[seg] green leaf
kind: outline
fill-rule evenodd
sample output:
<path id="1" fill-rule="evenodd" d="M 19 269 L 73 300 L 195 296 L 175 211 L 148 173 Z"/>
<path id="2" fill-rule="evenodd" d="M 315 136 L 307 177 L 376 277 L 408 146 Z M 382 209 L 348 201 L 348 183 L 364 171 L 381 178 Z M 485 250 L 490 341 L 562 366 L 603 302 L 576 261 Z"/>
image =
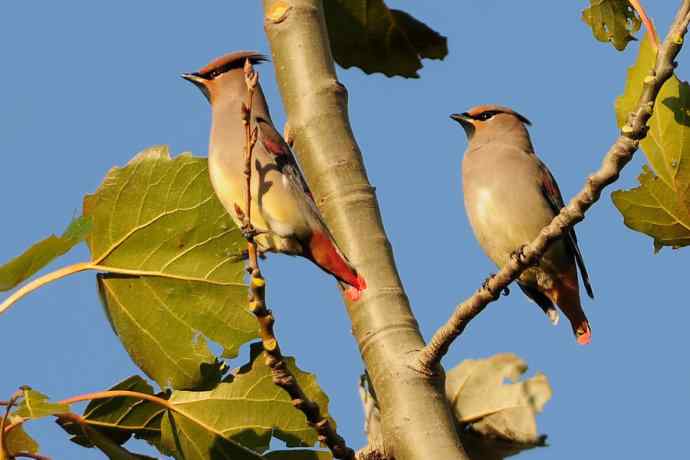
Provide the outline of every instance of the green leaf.
<path id="1" fill-rule="evenodd" d="M 170 399 L 175 408 L 170 418 L 164 418 L 162 425 L 164 445 L 186 453 L 196 451 L 196 458 L 208 458 L 214 447 L 226 449 L 240 445 L 261 453 L 267 450 L 272 436 L 284 441 L 290 447 L 309 447 L 316 443 L 317 435 L 314 429 L 307 424 L 305 416 L 293 406 L 287 393 L 272 382 L 271 371 L 265 363 L 260 344 L 253 344 L 252 349 L 252 363 L 240 370 L 230 383 L 221 383 L 214 390 L 202 392 L 174 391 Z M 314 376 L 297 369 L 292 358 L 286 358 L 286 363 L 307 396 L 318 404 L 323 414 L 327 413 L 328 399 L 318 385 Z"/>
<path id="2" fill-rule="evenodd" d="M 358 67 L 368 74 L 380 72 L 388 76 L 419 77 L 417 71 L 422 68 L 421 58 L 442 59 L 447 55 L 447 39 L 427 26 L 403 11 L 389 9 L 382 0 L 331 0 L 323 3 L 331 46 L 336 62 L 343 68 Z"/>
<path id="3" fill-rule="evenodd" d="M 206 159 L 183 154 L 172 160 L 166 147 L 159 146 L 142 151 L 124 167 L 112 169 L 96 192 L 84 199 L 84 214 L 93 219 L 93 230 L 87 240 L 96 269 L 107 273 L 98 277 L 99 291 L 114 330 L 137 365 L 162 387 L 170 386 L 177 389 L 212 388 L 220 379 L 223 368 L 208 346 L 207 338 L 224 347 L 224 357 L 235 357 L 241 345 L 257 337 L 256 319 L 246 307 L 247 289 L 243 282 L 244 273 L 243 252 L 245 245 L 244 239 L 216 197 L 210 185 Z"/>
<path id="4" fill-rule="evenodd" d="M 531 378 L 520 382 L 516 382 L 527 370 L 527 365 L 514 354 L 507 353 L 480 360 L 466 360 L 446 374 L 446 393 L 457 420 L 462 430 L 461 435 L 475 444 L 473 458 L 505 458 L 512 449 L 516 452 L 544 444 L 545 437 L 537 433 L 536 416 L 553 394 L 547 379 L 543 374 L 538 374 Z M 503 383 L 507 379 L 514 383 Z"/>
<path id="5" fill-rule="evenodd" d="M 641 25 L 641 21 L 636 12 L 632 7 L 627 0 L 590 0 L 590 6 L 583 11 L 582 16 L 583 21 L 591 27 L 594 37 L 601 42 L 610 42 L 616 49 L 620 51 L 624 50 L 630 40 L 636 40 L 632 34 L 638 31 Z"/>
<path id="6" fill-rule="evenodd" d="M 61 236 L 52 235 L 32 246 L 22 254 L 16 257 L 0 267 L 0 291 L 10 290 L 36 273 L 58 257 L 65 254 L 76 245 L 85 239 L 91 229 L 91 220 L 82 216 L 73 220 Z"/>
<path id="7" fill-rule="evenodd" d="M 23 429 L 23 425 L 20 425 L 13 428 L 12 430 L 5 434 L 4 442 L 7 450 L 11 454 L 15 454 L 19 452 L 38 453 L 39 451 L 39 446 L 34 439 L 29 436 Z M 13 423 L 21 421 L 21 417 L 14 415 L 10 415 L 6 426 Z"/>
<path id="8" fill-rule="evenodd" d="M 114 397 L 106 399 L 97 399 L 90 402 L 84 411 L 82 418 L 82 425 L 86 424 L 114 442 L 121 445 L 128 441 L 132 435 L 143 439 L 150 440 L 160 438 L 160 428 L 161 420 L 166 408 L 153 402 L 133 397 Z M 114 386 L 109 390 L 124 390 L 153 395 L 153 389 L 145 380 L 138 376 L 132 376 Z M 70 421 L 59 421 L 58 423 L 69 433 L 74 436 L 70 439 L 76 443 L 88 447 L 93 447 L 93 440 L 85 435 L 80 425 Z M 168 399 L 168 394 L 163 393 L 155 395 L 163 399 Z"/>
<path id="9" fill-rule="evenodd" d="M 652 169 L 645 167 L 639 177 L 640 187 L 631 190 L 613 192 L 612 197 L 614 203 L 624 217 L 625 224 L 632 229 L 653 237 L 655 250 L 667 245 L 676 248 L 690 244 L 690 85 L 672 76 L 661 89 L 655 103 L 654 113 L 648 124 L 650 130 L 640 145 Z M 648 75 L 655 62 L 655 53 L 646 37 L 641 44 L 638 62 L 629 70 L 625 93 L 616 100 L 616 113 L 619 127 L 626 122 L 628 114 L 634 109 L 641 94 L 644 78 Z"/>
<path id="10" fill-rule="evenodd" d="M 123 447 L 104 434 L 88 425 L 83 425 L 82 428 L 83 432 L 83 436 L 87 437 L 92 445 L 100 450 L 111 460 L 156 460 L 152 457 L 134 453 L 133 453 Z"/>
<path id="11" fill-rule="evenodd" d="M 66 404 L 55 403 L 51 403 L 46 395 L 26 387 L 23 390 L 23 398 L 21 403 L 16 410 L 15 415 L 25 418 L 34 419 L 70 412 L 70 406 Z"/>

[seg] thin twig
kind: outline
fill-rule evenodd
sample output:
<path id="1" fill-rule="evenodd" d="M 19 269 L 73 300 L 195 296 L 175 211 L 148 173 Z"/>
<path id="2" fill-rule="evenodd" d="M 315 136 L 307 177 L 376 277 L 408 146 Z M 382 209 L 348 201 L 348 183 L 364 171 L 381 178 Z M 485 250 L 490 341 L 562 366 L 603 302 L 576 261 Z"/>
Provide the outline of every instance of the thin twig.
<path id="1" fill-rule="evenodd" d="M 649 75 L 645 78 L 642 94 L 634 111 L 629 115 L 628 122 L 622 127 L 620 135 L 604 157 L 600 169 L 588 177 L 586 184 L 583 188 L 540 233 L 536 239 L 529 244 L 520 248 L 505 266 L 481 288 L 456 308 L 450 319 L 434 335 L 427 345 L 421 350 L 411 367 L 426 374 L 433 374 L 455 338 L 459 336 L 470 321 L 490 303 L 498 298 L 502 290 L 519 277 L 524 270 L 536 264 L 552 243 L 562 237 L 569 228 L 584 219 L 585 212 L 598 200 L 603 189 L 618 179 L 620 172 L 631 159 L 648 130 L 647 123 L 653 112 L 654 102 L 663 84 L 672 76 L 675 65 L 675 59 L 681 49 L 690 19 L 690 0 L 684 0 L 657 55 L 655 64 Z"/>
<path id="2" fill-rule="evenodd" d="M 257 140 L 257 128 L 251 129 L 251 115 L 253 94 L 258 81 L 258 74 L 253 68 L 250 61 L 246 59 L 244 68 L 246 85 L 248 90 L 248 102 L 242 106 L 242 116 L 245 129 L 245 164 L 246 190 L 245 213 L 238 206 L 234 206 L 238 217 L 243 223 L 243 232 L 247 240 L 248 250 L 248 270 L 250 274 L 249 307 L 258 320 L 263 348 L 266 354 L 266 364 L 271 370 L 273 383 L 285 390 L 292 400 L 292 404 L 304 414 L 308 422 L 317 432 L 319 441 L 327 445 L 336 459 L 354 460 L 354 452 L 337 433 L 327 417 L 323 416 L 317 403 L 308 398 L 287 366 L 274 333 L 274 318 L 265 301 L 265 289 L 266 283 L 260 271 L 257 255 L 257 248 L 255 240 L 256 232 L 251 222 L 251 162 L 253 149 Z"/>

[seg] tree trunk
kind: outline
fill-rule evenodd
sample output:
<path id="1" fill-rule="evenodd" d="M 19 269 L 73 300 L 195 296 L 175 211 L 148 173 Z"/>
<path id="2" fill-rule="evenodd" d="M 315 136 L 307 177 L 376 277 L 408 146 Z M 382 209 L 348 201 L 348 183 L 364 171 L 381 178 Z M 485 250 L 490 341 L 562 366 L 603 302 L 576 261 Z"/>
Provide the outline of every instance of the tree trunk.
<path id="1" fill-rule="evenodd" d="M 361 300 L 347 305 L 354 335 L 378 397 L 381 410 L 384 441 L 387 452 L 398 460 L 467 459 L 455 430 L 454 421 L 445 396 L 443 372 L 439 369 L 433 376 L 420 373 L 411 367 L 424 343 L 397 272 L 391 247 L 384 231 L 374 189 L 368 182 L 361 155 L 350 126 L 347 111 L 347 90 L 337 80 L 326 29 L 321 0 L 264 0 L 265 27 L 272 49 L 273 62 L 288 121 L 290 136 L 295 142 L 295 152 L 322 214 L 341 247 L 369 284 Z"/>

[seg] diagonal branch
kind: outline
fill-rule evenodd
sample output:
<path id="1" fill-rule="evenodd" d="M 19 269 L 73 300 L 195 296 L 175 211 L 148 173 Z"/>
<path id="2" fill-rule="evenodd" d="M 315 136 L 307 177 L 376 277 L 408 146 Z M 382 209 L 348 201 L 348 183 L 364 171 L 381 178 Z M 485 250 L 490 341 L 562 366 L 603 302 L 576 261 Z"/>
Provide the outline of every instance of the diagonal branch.
<path id="1" fill-rule="evenodd" d="M 288 367 L 280 349 L 279 344 L 274 332 L 274 318 L 265 301 L 265 292 L 266 282 L 260 271 L 255 240 L 256 232 L 251 222 L 251 162 L 253 149 L 257 139 L 257 131 L 251 129 L 251 115 L 253 95 L 258 81 L 258 74 L 253 68 L 249 60 L 246 60 L 244 69 L 248 95 L 248 103 L 242 106 L 242 116 L 245 129 L 245 155 L 246 199 L 245 203 L 246 215 L 236 204 L 235 211 L 244 224 L 242 230 L 247 240 L 250 281 L 249 306 L 259 323 L 263 349 L 266 355 L 266 364 L 271 370 L 273 383 L 287 392 L 291 399 L 293 406 L 302 412 L 311 426 L 316 430 L 320 442 L 325 443 L 336 459 L 354 460 L 354 452 L 338 434 L 328 418 L 323 415 L 317 403 L 309 399 Z"/>
<path id="2" fill-rule="evenodd" d="M 644 88 L 635 110 L 629 115 L 628 122 L 622 127 L 620 135 L 604 157 L 600 169 L 588 177 L 586 184 L 583 188 L 540 233 L 534 241 L 516 251 L 516 255 L 492 278 L 481 288 L 456 308 L 450 319 L 434 335 L 428 344 L 420 353 L 414 366 L 419 370 L 426 373 L 432 372 L 447 352 L 451 344 L 462 332 L 471 320 L 477 315 L 490 303 L 498 298 L 502 290 L 519 277 L 524 270 L 537 263 L 552 243 L 560 238 L 573 226 L 584 219 L 585 213 L 599 198 L 604 188 L 618 179 L 620 172 L 631 159 L 638 148 L 640 140 L 645 137 L 648 129 L 647 123 L 652 115 L 655 100 L 662 86 L 672 75 L 676 65 L 675 59 L 681 49 L 690 19 L 690 0 L 683 0 L 666 38 L 658 51 L 655 65 L 644 81 Z"/>

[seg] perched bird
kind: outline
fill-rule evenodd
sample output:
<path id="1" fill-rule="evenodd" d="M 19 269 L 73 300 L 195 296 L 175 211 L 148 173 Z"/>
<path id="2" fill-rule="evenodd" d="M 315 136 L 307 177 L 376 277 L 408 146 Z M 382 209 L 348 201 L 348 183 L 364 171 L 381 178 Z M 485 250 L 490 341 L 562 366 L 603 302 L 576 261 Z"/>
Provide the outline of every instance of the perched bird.
<path id="1" fill-rule="evenodd" d="M 462 171 L 464 200 L 470 223 L 482 249 L 499 267 L 503 266 L 517 249 L 535 239 L 543 227 L 548 224 L 564 205 L 560 191 L 551 173 L 535 153 L 526 126 L 531 123 L 523 116 L 509 108 L 496 105 L 481 105 L 461 114 L 454 114 L 450 117 L 462 125 L 468 138 L 468 146 L 462 162 Z M 578 246 L 575 231 L 571 228 L 565 236 L 551 245 L 536 267 L 529 268 L 518 278 L 518 284 L 527 296 L 542 308 L 555 325 L 558 321 L 558 313 L 554 307 L 555 303 L 568 318 L 578 343 L 587 345 L 591 339 L 591 330 L 580 301 L 576 264 L 579 268 L 586 291 L 593 299 L 593 294 L 586 268 Z"/>
<path id="2" fill-rule="evenodd" d="M 342 253 L 322 219 L 290 148 L 274 127 L 261 86 L 257 85 L 253 93 L 250 127 L 257 130 L 258 138 L 253 151 L 251 179 L 251 223 L 258 233 L 256 241 L 261 251 L 273 251 L 306 257 L 348 286 L 345 291 L 350 300 L 357 300 L 367 284 Z M 242 227 L 242 219 L 236 212 L 237 207 L 246 216 L 245 137 L 241 106 L 248 103 L 248 92 L 243 69 L 246 59 L 255 64 L 265 61 L 265 57 L 255 52 L 239 51 L 218 58 L 197 72 L 183 75 L 185 79 L 196 85 L 210 102 L 212 110 L 212 123 L 209 148 L 209 171 L 212 185 L 221 202 L 238 226 Z"/>

